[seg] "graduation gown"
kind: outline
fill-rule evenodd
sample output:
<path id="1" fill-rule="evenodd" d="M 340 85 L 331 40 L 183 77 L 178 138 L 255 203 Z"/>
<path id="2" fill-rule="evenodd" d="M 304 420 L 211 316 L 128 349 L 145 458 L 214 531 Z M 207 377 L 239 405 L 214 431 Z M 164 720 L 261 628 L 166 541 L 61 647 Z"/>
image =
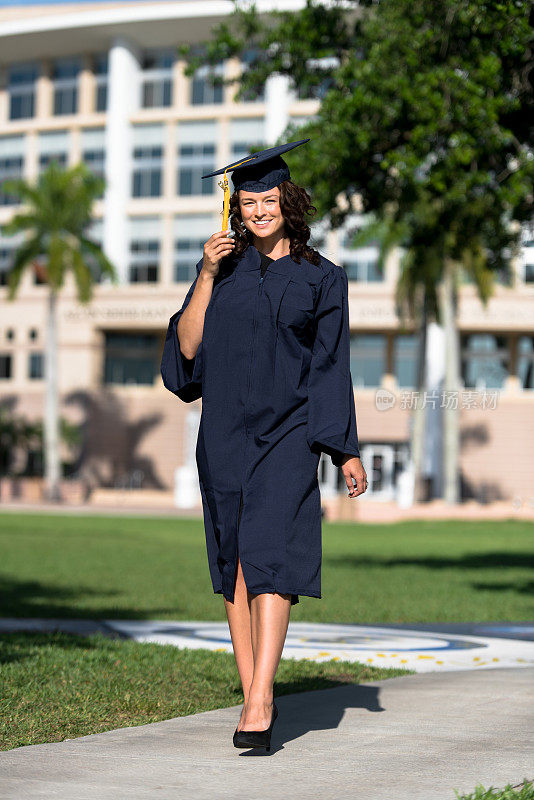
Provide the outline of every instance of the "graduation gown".
<path id="1" fill-rule="evenodd" d="M 345 453 L 359 456 L 359 450 L 350 359 L 347 276 L 344 269 L 321 256 L 319 267 L 302 258 L 300 265 L 288 255 L 271 262 L 263 277 L 259 251 L 251 244 L 240 257 L 228 256 L 221 264 L 205 314 L 202 340 L 193 359 L 186 359 L 180 350 L 176 326 L 192 295 L 202 267 L 202 258 L 196 266 L 197 274 L 180 308 L 169 320 L 161 361 L 161 373 L 165 387 L 186 403 L 202 397 L 202 410 L 195 453 L 203 508 L 208 561 L 213 590 L 233 602 L 238 555 L 247 589 L 253 593 L 290 593 L 292 604 L 299 601 L 298 594 L 321 598 L 321 504 L 317 470 L 322 450 L 339 467 Z"/>

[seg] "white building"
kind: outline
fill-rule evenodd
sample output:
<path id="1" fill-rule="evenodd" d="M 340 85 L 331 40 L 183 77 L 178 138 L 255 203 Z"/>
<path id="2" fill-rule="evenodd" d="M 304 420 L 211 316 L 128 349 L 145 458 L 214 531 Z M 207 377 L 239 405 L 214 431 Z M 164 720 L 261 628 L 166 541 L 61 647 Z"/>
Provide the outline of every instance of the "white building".
<path id="1" fill-rule="evenodd" d="M 158 369 L 168 317 L 180 307 L 206 240 L 221 224 L 222 193 L 213 179 L 201 181 L 200 176 L 247 153 L 252 145 L 272 145 L 290 122 L 300 123 L 318 110 L 319 98 L 299 99 L 283 77 L 271 77 L 257 101 L 234 102 L 235 87 L 212 88 L 201 69 L 192 79 L 184 77 L 184 62 L 175 55 L 178 44 L 200 42 L 234 7 L 227 0 L 171 2 L 110 2 L 0 8 L 0 176 L 34 179 L 52 158 L 70 166 L 82 159 L 108 182 L 105 196 L 95 204 L 92 234 L 115 264 L 122 280 L 118 288 L 101 281 L 89 306 L 79 305 L 72 284 L 63 291 L 60 314 L 60 367 L 63 416 L 84 424 L 85 439 L 80 467 L 98 485 L 172 489 L 175 469 L 194 465 L 194 437 L 201 402 L 183 404 L 164 389 Z M 461 463 L 465 495 L 485 499 L 531 498 L 534 439 L 534 266 L 533 243 L 526 242 L 514 287 L 500 285 L 485 311 L 470 284 L 463 286 L 459 321 L 462 337 L 462 379 L 472 401 L 461 411 Z M 411 413 L 400 396 L 415 389 L 416 339 L 412 331 L 400 331 L 394 303 L 398 258 L 391 258 L 383 275 L 376 268 L 377 248 L 350 249 L 345 231 L 323 233 L 317 224 L 313 241 L 327 257 L 343 265 L 349 274 L 352 339 L 352 368 L 362 457 L 371 483 L 365 499 L 394 499 L 396 479 L 407 457 Z M 45 289 L 27 274 L 16 301 L 5 301 L 5 273 L 17 240 L 1 233 L 16 208 L 16 199 L 0 192 L 0 400 L 13 402 L 16 412 L 39 418 L 43 400 L 42 357 Z M 439 483 L 440 442 L 435 414 L 429 417 L 431 434 L 427 450 L 427 471 Z M 321 471 L 324 495 L 345 489 L 342 475 L 323 457 Z M 387 412 L 379 409 L 375 394 L 380 387 L 391 391 L 397 400 Z M 247 66 L 232 58 L 219 67 L 224 76 L 236 75 Z M 482 408 L 480 389 L 498 392 L 497 408 Z M 430 356 L 434 367 L 441 362 L 439 344 Z M 303 5 L 287 1 L 279 3 L 286 9 Z"/>

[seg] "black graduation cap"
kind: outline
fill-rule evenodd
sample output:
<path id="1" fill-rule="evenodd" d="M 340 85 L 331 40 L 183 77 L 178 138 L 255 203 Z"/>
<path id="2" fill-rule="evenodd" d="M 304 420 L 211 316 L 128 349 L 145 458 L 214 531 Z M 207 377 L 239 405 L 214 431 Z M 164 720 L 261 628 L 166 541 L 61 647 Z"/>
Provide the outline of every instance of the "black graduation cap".
<path id="1" fill-rule="evenodd" d="M 224 173 L 228 171 L 232 172 L 232 182 L 235 190 L 241 189 L 256 192 L 262 192 L 272 188 L 290 178 L 289 167 L 281 156 L 281 154 L 309 141 L 310 138 L 300 140 L 273 147 L 242 158 L 223 168 L 202 176 L 203 179 Z"/>

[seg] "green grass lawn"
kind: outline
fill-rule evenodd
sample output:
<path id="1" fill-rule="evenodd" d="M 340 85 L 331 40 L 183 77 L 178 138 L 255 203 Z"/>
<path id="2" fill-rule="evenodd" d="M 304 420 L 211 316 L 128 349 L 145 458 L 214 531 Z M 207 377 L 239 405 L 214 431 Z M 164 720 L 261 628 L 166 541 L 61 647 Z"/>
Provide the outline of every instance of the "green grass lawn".
<path id="1" fill-rule="evenodd" d="M 123 619 L 226 620 L 222 596 L 213 594 L 207 563 L 202 520 L 3 512 L 0 516 L 0 616 Z M 303 597 L 291 612 L 292 620 L 365 623 L 526 620 L 533 618 L 534 524 L 511 520 L 496 522 L 407 522 L 381 526 L 343 523 L 323 525 L 322 600 Z M 88 637 L 18 633 L 0 636 L 0 657 L 3 698 L 0 725 L 3 749 L 146 723 L 239 703 L 243 701 L 233 654 L 106 639 L 100 635 Z M 361 664 L 282 659 L 276 678 L 275 693 L 282 694 L 405 674 L 404 670 L 384 670 Z"/>
<path id="2" fill-rule="evenodd" d="M 514 788 L 511 784 L 507 784 L 503 789 L 493 787 L 485 788 L 481 783 L 477 786 L 474 792 L 467 795 L 460 795 L 455 791 L 456 797 L 460 800 L 534 800 L 534 783 L 528 779 L 524 779 L 521 786 Z"/>
<path id="3" fill-rule="evenodd" d="M 118 728 L 149 723 L 208 710 L 236 705 L 244 701 L 233 654 L 109 639 L 100 634 L 84 637 L 55 633 L 51 634 L 11 634 L 0 636 L 2 699 L 0 718 L 0 749 L 11 749 L 22 745 L 56 741 Z M 381 669 L 362 664 L 331 660 L 319 663 L 306 660 L 282 659 L 275 679 L 275 696 L 330 687 L 337 685 L 392 677 L 409 672 L 402 669 Z"/>
<path id="4" fill-rule="evenodd" d="M 352 523 L 323 524 L 322 599 L 301 597 L 300 603 L 292 607 L 291 620 L 363 623 L 409 622 L 516 621 L 534 619 L 532 567 L 534 563 L 534 523 L 512 520 L 492 522 L 450 521 L 414 521 L 383 525 Z M 214 595 L 208 571 L 202 520 L 186 519 L 54 515 L 0 513 L 0 616 L 205 620 L 226 620 L 222 595 Z"/>

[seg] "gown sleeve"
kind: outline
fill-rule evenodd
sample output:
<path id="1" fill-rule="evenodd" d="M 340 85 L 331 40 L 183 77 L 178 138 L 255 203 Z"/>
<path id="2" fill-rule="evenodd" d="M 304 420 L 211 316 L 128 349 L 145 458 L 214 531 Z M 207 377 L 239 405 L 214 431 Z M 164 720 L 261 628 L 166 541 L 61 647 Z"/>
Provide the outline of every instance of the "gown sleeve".
<path id="1" fill-rule="evenodd" d="M 189 303 L 197 282 L 202 266 L 202 258 L 196 266 L 197 274 L 186 295 L 181 308 L 170 317 L 162 354 L 161 367 L 160 369 L 164 385 L 166 388 L 185 402 L 192 402 L 202 396 L 202 340 L 193 359 L 187 359 L 180 350 L 177 332 L 177 324 L 183 312 Z"/>
<path id="2" fill-rule="evenodd" d="M 315 316 L 316 333 L 312 354 L 308 384 L 308 405 L 307 442 L 312 450 L 326 452 L 335 466 L 340 467 L 345 453 L 360 457 L 357 429 L 353 385 L 350 370 L 350 338 L 348 300 L 348 279 L 344 269 L 336 266 L 323 279 L 319 287 Z"/>

